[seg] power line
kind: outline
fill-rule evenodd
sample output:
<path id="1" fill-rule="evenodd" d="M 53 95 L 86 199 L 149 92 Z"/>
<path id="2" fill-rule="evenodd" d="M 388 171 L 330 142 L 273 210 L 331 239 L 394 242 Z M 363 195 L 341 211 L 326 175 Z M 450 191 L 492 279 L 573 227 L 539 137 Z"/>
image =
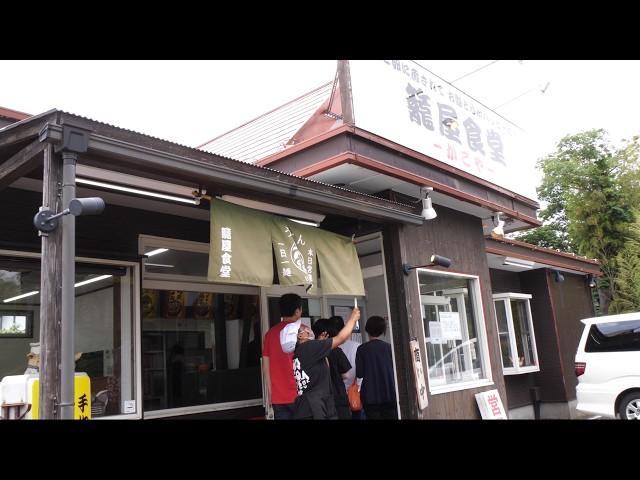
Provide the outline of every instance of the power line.
<path id="1" fill-rule="evenodd" d="M 452 84 L 460 80 L 477 72 L 483 69 L 488 67 L 493 64 L 499 61 L 500 60 L 494 60 L 489 63 L 474 70 L 450 82 Z"/>
<path id="2" fill-rule="evenodd" d="M 481 102 L 468 93 L 464 92 L 456 86 L 442 77 L 438 75 L 421 64 L 415 60 L 411 60 L 411 62 L 419 66 L 428 72 L 435 77 L 448 84 L 453 88 L 457 90 L 473 100 L 480 105 L 491 111 L 498 116 L 510 124 L 514 126 L 520 130 L 524 130 L 521 127 L 494 110 L 490 107 Z"/>
<path id="3" fill-rule="evenodd" d="M 535 90 L 539 90 L 541 94 L 544 94 L 548 88 L 550 84 L 549 80 L 543 88 L 536 87 L 532 88 L 517 96 L 493 108 L 495 110 L 504 106 L 514 101 L 531 92 Z"/>

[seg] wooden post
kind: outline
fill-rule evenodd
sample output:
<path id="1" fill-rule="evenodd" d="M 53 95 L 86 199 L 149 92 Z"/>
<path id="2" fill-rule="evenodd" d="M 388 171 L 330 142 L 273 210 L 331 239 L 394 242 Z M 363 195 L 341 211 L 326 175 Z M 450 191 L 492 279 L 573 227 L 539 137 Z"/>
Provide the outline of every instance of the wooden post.
<path id="1" fill-rule="evenodd" d="M 61 398 L 61 373 L 60 369 L 61 361 L 61 296 L 62 274 L 62 229 L 58 228 L 49 233 L 42 235 L 41 283 L 40 298 L 40 335 L 41 355 L 40 360 L 39 419 L 60 419 L 60 409 L 57 405 Z M 61 155 L 54 153 L 53 145 L 47 144 L 44 151 L 43 186 L 43 207 L 58 212 L 62 204 L 61 193 L 62 176 L 63 168 Z"/>
<path id="2" fill-rule="evenodd" d="M 409 284 L 415 282 L 415 276 L 405 276 L 402 269 L 402 265 L 407 259 L 405 241 L 401 225 L 386 225 L 383 231 L 384 252 L 389 295 L 389 306 L 393 331 L 393 345 L 396 355 L 396 364 L 398 384 L 399 401 L 402 418 L 407 419 L 422 419 L 423 415 L 418 405 L 418 400 L 416 392 L 416 381 L 410 367 L 413 363 L 412 353 L 410 349 L 410 341 L 414 338 L 420 338 L 416 331 L 412 313 L 413 306 L 411 300 L 412 290 Z M 413 289 L 417 290 L 417 283 Z"/>

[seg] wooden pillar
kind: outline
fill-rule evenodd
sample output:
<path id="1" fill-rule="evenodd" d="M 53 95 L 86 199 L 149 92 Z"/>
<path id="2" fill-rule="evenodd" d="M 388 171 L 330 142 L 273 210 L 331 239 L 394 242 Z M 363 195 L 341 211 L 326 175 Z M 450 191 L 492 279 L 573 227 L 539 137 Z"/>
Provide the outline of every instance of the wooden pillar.
<path id="1" fill-rule="evenodd" d="M 62 271 L 62 229 L 58 228 L 47 234 L 42 233 L 42 244 L 40 304 L 40 339 L 41 353 L 40 362 L 39 419 L 60 419 L 60 410 L 57 405 L 61 397 L 61 373 L 60 369 L 61 361 L 61 299 Z M 43 186 L 43 208 L 48 208 L 55 212 L 59 211 L 62 205 L 61 190 L 63 168 L 61 155 L 55 153 L 52 144 L 47 144 L 44 151 Z"/>
<path id="2" fill-rule="evenodd" d="M 393 346 L 396 357 L 396 369 L 401 417 L 405 419 L 422 419 L 422 413 L 419 408 L 415 380 L 412 367 L 413 361 L 410 346 L 410 340 L 419 336 L 414 321 L 413 308 L 411 299 L 417 289 L 417 285 L 413 288 L 408 282 L 415 282 L 415 272 L 408 277 L 403 274 L 402 265 L 406 260 L 406 249 L 401 226 L 395 225 L 387 225 L 383 232 L 385 262 L 389 296 L 389 304 L 393 333 Z"/>

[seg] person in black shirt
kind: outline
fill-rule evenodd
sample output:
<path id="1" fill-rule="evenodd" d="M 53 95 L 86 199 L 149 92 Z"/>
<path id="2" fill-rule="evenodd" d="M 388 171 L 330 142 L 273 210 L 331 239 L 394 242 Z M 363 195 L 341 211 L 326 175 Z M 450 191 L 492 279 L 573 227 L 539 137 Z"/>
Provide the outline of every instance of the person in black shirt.
<path id="1" fill-rule="evenodd" d="M 369 334 L 370 340 L 358 347 L 356 354 L 356 378 L 363 378 L 360 391 L 362 404 L 367 419 L 397 419 L 395 386 L 391 345 L 379 338 L 386 332 L 386 322 L 382 317 L 372 316 L 367 320 L 365 331 Z"/>
<path id="2" fill-rule="evenodd" d="M 293 419 L 337 419 L 334 396 L 332 391 L 328 358 L 331 350 L 335 349 L 349 338 L 360 315 L 359 309 L 355 308 L 345 326 L 335 337 L 315 340 L 313 332 L 307 325 L 301 324 L 298 329 L 297 338 L 294 354 L 293 369 L 297 386 L 298 396 L 295 401 Z"/>
<path id="3" fill-rule="evenodd" d="M 347 420 L 351 419 L 351 412 L 349 405 L 347 394 L 343 378 L 352 367 L 349 361 L 341 348 L 335 348 L 330 351 L 328 359 L 329 361 L 331 386 L 336 408 L 338 419 L 343 420 Z M 334 322 L 329 319 L 319 319 L 313 324 L 312 329 L 316 339 L 323 340 L 337 335 L 338 331 Z"/>

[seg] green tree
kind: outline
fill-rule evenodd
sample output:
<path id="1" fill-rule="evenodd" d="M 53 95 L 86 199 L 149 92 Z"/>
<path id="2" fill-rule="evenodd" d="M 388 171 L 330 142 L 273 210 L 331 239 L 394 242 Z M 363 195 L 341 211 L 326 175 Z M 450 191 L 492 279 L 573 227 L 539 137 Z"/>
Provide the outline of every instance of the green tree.
<path id="1" fill-rule="evenodd" d="M 547 248 L 558 249 L 567 252 L 575 252 L 576 250 L 564 228 L 557 222 L 551 222 L 519 234 L 515 236 L 517 240 Z"/>
<path id="2" fill-rule="evenodd" d="M 616 257 L 616 262 L 618 271 L 615 280 L 615 289 L 616 293 L 610 305 L 609 313 L 622 313 L 636 311 L 640 311 L 640 211 L 635 210 L 634 215 L 636 220 L 630 227 L 625 247 Z"/>
<path id="3" fill-rule="evenodd" d="M 521 236 L 519 240 L 528 241 L 527 237 L 542 246 L 551 246 L 599 260 L 603 275 L 599 283 L 599 296 L 602 312 L 607 313 L 610 302 L 615 293 L 616 257 L 624 248 L 626 235 L 633 218 L 631 207 L 639 198 L 637 157 L 639 149 L 637 136 L 618 150 L 612 147 L 604 130 L 597 129 L 566 136 L 558 144 L 555 152 L 540 160 L 537 167 L 543 171 L 543 181 L 538 190 L 539 199 L 548 204 L 540 214 L 546 224 L 542 227 Z"/>

